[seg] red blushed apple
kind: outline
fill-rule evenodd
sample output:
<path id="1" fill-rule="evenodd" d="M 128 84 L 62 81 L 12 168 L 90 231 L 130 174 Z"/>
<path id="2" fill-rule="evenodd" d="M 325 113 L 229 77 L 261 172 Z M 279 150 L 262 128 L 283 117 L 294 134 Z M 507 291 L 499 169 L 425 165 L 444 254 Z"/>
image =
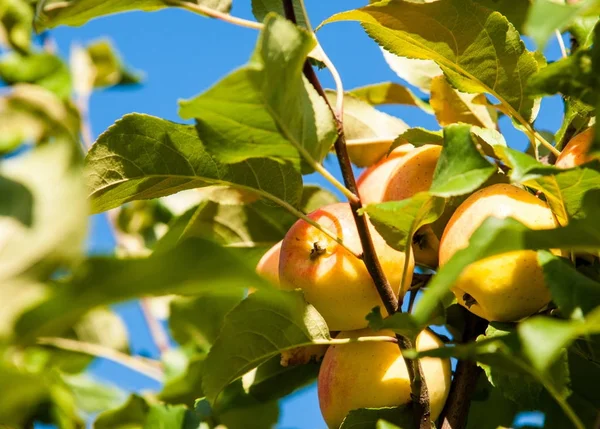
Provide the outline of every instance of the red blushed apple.
<path id="1" fill-rule="evenodd" d="M 367 270 L 363 261 L 354 255 L 362 253 L 362 247 L 350 206 L 346 202 L 326 206 L 311 213 L 307 216 L 342 239 L 344 243 L 354 253 L 350 252 L 325 233 L 303 220 L 297 221 L 287 233 L 282 244 L 279 265 L 279 275 L 282 288 L 303 290 L 306 300 L 319 311 L 332 331 L 360 329 L 367 326 L 366 315 L 376 306 L 383 306 L 372 279 Z M 394 292 L 402 297 L 411 283 L 414 264 L 411 256 L 404 285 L 401 284 L 404 264 L 406 255 L 389 247 L 372 225 L 368 224 L 375 250 L 382 268 Z"/>

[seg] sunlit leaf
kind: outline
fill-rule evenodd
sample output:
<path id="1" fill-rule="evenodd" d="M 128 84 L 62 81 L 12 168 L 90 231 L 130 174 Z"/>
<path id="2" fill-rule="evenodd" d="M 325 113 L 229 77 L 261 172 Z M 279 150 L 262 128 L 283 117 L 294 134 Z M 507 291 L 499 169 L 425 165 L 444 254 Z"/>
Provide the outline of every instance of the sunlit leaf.
<path id="1" fill-rule="evenodd" d="M 227 76 L 207 91 L 193 99 L 180 102 L 180 115 L 185 119 L 196 119 L 198 132 L 206 148 L 220 161 L 228 164 L 237 163 L 256 158 L 269 158 L 293 163 L 298 169 L 301 164 L 303 173 L 310 172 L 314 169 L 303 160 L 301 152 L 305 152 L 316 161 L 322 161 L 337 136 L 333 117 L 327 105 L 303 76 L 302 71 L 307 55 L 315 46 L 314 37 L 283 18 L 272 15 L 267 20 L 249 64 Z M 285 82 L 286 91 L 282 91 L 273 82 Z"/>
<path id="2" fill-rule="evenodd" d="M 49 53 L 33 53 L 26 55 L 14 53 L 4 55 L 0 60 L 0 78 L 10 85 L 18 83 L 23 83 L 36 84 L 53 92 L 59 97 L 64 99 L 69 97 L 71 93 L 71 79 L 68 68 L 64 62 L 58 57 Z"/>
<path id="3" fill-rule="evenodd" d="M 266 159 L 255 159 L 232 165 L 221 165 L 207 152 L 192 126 L 176 124 L 162 119 L 140 114 L 130 114 L 121 119 L 101 135 L 86 157 L 88 184 L 91 195 L 92 210 L 96 212 L 111 209 L 131 200 L 155 198 L 171 194 L 187 189 L 213 185 L 227 185 L 262 194 L 272 194 L 281 199 L 296 204 L 300 196 L 301 186 L 301 177 L 291 166 Z"/>
<path id="4" fill-rule="evenodd" d="M 203 386 L 208 399 L 213 403 L 226 385 L 255 367 L 283 351 L 292 348 L 330 340 L 329 331 L 323 319 L 313 307 L 306 304 L 300 292 L 280 292 L 270 291 L 263 293 L 259 292 L 251 295 L 228 314 L 219 336 L 212 348 L 205 363 L 205 371 Z"/>
<path id="5" fill-rule="evenodd" d="M 372 105 L 393 104 L 409 105 L 421 108 L 424 112 L 431 113 L 431 108 L 427 102 L 422 99 L 407 87 L 394 82 L 383 82 L 356 88 L 349 91 L 349 94 L 366 102 Z"/>
<path id="6" fill-rule="evenodd" d="M 396 55 L 435 61 L 442 69 L 453 85 L 464 92 L 477 93 L 489 93 L 495 97 L 515 116 L 519 116 L 526 121 L 532 117 L 533 101 L 523 90 L 527 79 L 538 70 L 538 64 L 533 54 L 527 51 L 515 28 L 500 14 L 484 8 L 467 0 L 442 0 L 430 3 L 416 3 L 397 0 L 389 0 L 351 11 L 340 13 L 328 19 L 323 23 L 353 20 L 360 21 L 368 34 L 387 50 Z M 455 25 L 460 17 L 460 26 Z"/>

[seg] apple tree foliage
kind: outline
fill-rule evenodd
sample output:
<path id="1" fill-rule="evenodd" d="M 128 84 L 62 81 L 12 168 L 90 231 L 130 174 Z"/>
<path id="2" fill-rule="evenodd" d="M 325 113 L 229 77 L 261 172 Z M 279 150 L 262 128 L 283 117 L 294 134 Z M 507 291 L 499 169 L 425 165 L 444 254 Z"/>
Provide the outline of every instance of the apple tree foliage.
<path id="1" fill-rule="evenodd" d="M 332 342 L 326 323 L 300 292 L 282 292 L 254 273 L 257 260 L 301 215 L 338 200 L 330 191 L 304 183 L 303 176 L 317 171 L 326 175 L 322 162 L 332 151 L 339 132 L 328 102 L 344 99 L 343 125 L 351 159 L 359 168 L 371 165 L 401 143 L 442 145 L 442 153 L 430 189 L 404 201 L 369 205 L 363 208 L 392 247 L 406 249 L 418 227 L 436 221 L 447 206 L 463 199 L 496 176 L 538 194 L 549 203 L 561 227 L 537 232 L 512 219 L 488 219 L 471 238 L 469 247 L 459 252 L 424 284 L 413 310 L 382 319 L 377 309 L 367 317 L 372 328 L 386 327 L 410 337 L 431 324 L 445 325 L 452 337 L 443 348 L 427 352 L 404 351 L 412 359 L 433 354 L 475 363 L 479 369 L 464 421 L 469 429 L 508 427 L 520 412 L 538 410 L 545 414 L 544 428 L 597 428 L 600 422 L 600 165 L 597 160 L 564 171 L 552 166 L 557 154 L 572 136 L 594 124 L 600 91 L 600 1 L 502 0 L 383 0 L 352 11 L 343 9 L 313 29 L 301 1 L 292 2 L 298 25 L 286 19 L 279 0 L 252 0 L 257 43 L 245 66 L 231 72 L 198 96 L 180 102 L 181 124 L 135 111 L 118 120 L 92 143 L 87 128 L 87 102 L 93 90 L 140 83 L 140 74 L 126 66 L 110 43 L 104 40 L 73 48 L 68 62 L 52 52 L 51 29 L 60 25 L 80 26 L 95 18 L 120 12 L 178 7 L 235 24 L 230 0 L 171 1 L 167 0 L 0 0 L 0 78 L 4 83 L 0 102 L 0 427 L 28 428 L 38 421 L 62 428 L 81 428 L 93 418 L 95 428 L 269 428 L 278 421 L 278 401 L 316 378 L 319 363 L 282 367 L 278 356 L 288 349 Z M 451 297 L 449 289 L 467 264 L 505 251 L 535 249 L 553 298 L 550 309 L 514 324 L 491 323 L 481 335 L 462 341 L 466 327 L 465 314 Z M 303 74 L 307 63 L 333 70 L 318 43 L 319 29 L 343 21 L 355 21 L 382 50 L 391 67 L 422 96 L 397 81 L 321 94 Z M 155 297 L 168 297 L 168 330 L 178 347 L 165 347 L 160 361 L 130 355 L 126 329 L 110 305 L 137 298 L 156 305 Z M 164 383 L 160 392 L 132 396 L 88 377 L 86 369 L 95 357 L 104 357 Z M 89 256 L 84 251 L 89 215 L 108 211 L 119 245 L 113 256 Z M 343 428 L 416 428 L 403 408 L 354 410 L 343 423 Z M 561 94 L 565 117 L 556 135 L 540 134 L 535 125 L 541 97 Z M 410 128 L 403 120 L 376 109 L 383 104 L 406 104 L 435 116 L 439 129 Z M 530 149 L 523 153 L 508 147 L 497 125 L 503 115 L 530 138 Z M 571 35 L 564 58 L 547 60 L 541 52 L 555 32 Z M 596 136 L 588 156 L 600 155 L 600 136 Z M 526 48 L 521 35 L 535 42 L 535 52 Z M 547 249 L 562 249 L 567 258 L 556 256 Z"/>

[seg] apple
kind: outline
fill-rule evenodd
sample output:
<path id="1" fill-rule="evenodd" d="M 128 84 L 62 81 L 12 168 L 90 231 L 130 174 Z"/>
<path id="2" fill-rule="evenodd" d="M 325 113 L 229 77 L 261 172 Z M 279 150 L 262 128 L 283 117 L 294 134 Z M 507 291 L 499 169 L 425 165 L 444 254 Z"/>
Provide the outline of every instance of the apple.
<path id="1" fill-rule="evenodd" d="M 315 307 L 323 317 L 332 331 L 360 329 L 367 326 L 366 315 L 376 306 L 383 307 L 373 281 L 366 268 L 364 262 L 323 232 L 303 220 L 299 220 L 290 229 L 282 242 L 279 265 L 279 275 L 282 289 L 301 289 L 304 293 L 306 300 Z M 325 206 L 309 214 L 309 218 L 321 225 L 343 240 L 344 244 L 356 254 L 362 254 L 362 247 L 351 209 L 348 203 L 338 203 Z M 405 252 L 400 252 L 387 245 L 385 241 L 369 222 L 369 226 L 375 250 L 382 268 L 393 290 L 398 296 L 402 296 L 410 286 L 414 264 L 412 256 L 409 260 L 405 283 L 401 286 L 404 262 L 406 257 Z"/>
<path id="2" fill-rule="evenodd" d="M 322 414 L 329 428 L 338 428 L 351 410 L 362 408 L 375 408 L 399 406 L 411 402 L 411 386 L 405 362 L 397 344 L 386 342 L 355 342 L 347 344 L 330 346 L 323 359 L 318 378 L 318 396 Z M 421 364 L 429 394 L 432 421 L 438 418 L 445 404 L 451 386 L 451 365 L 449 359 L 431 358 L 422 358 Z M 439 338 L 429 330 L 424 330 L 417 336 L 416 349 L 420 351 L 441 347 L 443 344 Z M 336 338 L 354 338 L 377 335 L 394 336 L 394 332 L 385 330 L 377 332 L 366 329 L 357 331 L 341 332 Z"/>
<path id="3" fill-rule="evenodd" d="M 487 258 L 469 265 L 462 273 L 452 289 L 459 303 L 475 314 L 490 321 L 513 322 L 534 314 L 547 305 L 551 298 L 550 293 L 545 283 L 543 272 L 538 262 L 536 252 L 527 250 L 510 252 Z M 439 261 L 442 266 L 459 250 L 467 247 L 470 237 L 486 218 L 491 216 L 499 218 L 511 217 L 534 229 L 551 229 L 559 226 L 547 204 L 521 188 L 507 184 L 495 184 L 475 192 L 460 205 L 449 220 L 440 243 Z"/>
<path id="4" fill-rule="evenodd" d="M 364 171 L 357 183 L 360 197 L 364 204 L 377 203 L 387 201 L 397 201 L 409 198 L 419 192 L 426 191 L 430 188 L 437 163 L 442 149 L 440 145 L 427 144 L 411 150 L 412 145 L 407 145 L 398 146 L 388 157 Z M 438 265 L 439 237 L 428 224 L 419 229 L 413 237 L 413 252 L 416 263 L 434 268 Z"/>
<path id="5" fill-rule="evenodd" d="M 275 285 L 279 285 L 279 263 L 282 240 L 273 246 L 262 256 L 257 265 L 256 271 L 259 275 L 268 280 Z"/>
<path id="6" fill-rule="evenodd" d="M 590 127 L 581 133 L 572 138 L 561 152 L 556 161 L 555 166 L 561 168 L 571 168 L 582 164 L 591 161 L 592 158 L 587 155 L 594 137 L 594 127 Z"/>

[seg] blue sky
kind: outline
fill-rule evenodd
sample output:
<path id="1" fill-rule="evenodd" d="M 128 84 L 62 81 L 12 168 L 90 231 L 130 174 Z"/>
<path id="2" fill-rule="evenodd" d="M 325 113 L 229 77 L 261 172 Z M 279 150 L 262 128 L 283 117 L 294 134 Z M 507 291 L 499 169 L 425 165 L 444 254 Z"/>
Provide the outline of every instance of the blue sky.
<path id="1" fill-rule="evenodd" d="M 90 106 L 92 129 L 95 137 L 123 115 L 133 112 L 141 112 L 177 121 L 177 100 L 194 96 L 218 81 L 223 75 L 244 64 L 251 54 L 258 33 L 254 30 L 241 28 L 179 10 L 166 10 L 152 13 L 128 13 L 95 20 L 79 28 L 62 27 L 52 31 L 61 53 L 66 57 L 71 44 L 84 44 L 102 37 L 109 37 L 120 51 L 126 63 L 145 73 L 144 85 L 140 87 L 99 92 L 93 95 Z M 358 24 L 344 22 L 324 27 L 318 34 L 321 43 L 340 72 L 346 89 L 377 82 L 399 80 L 386 64 L 378 48 L 365 34 Z M 282 413 L 279 428 L 316 429 L 325 427 L 319 412 L 315 388 L 311 387 L 296 394 L 282 403 Z M 131 332 L 132 349 L 136 354 L 156 356 L 157 352 L 149 338 L 139 307 L 134 302 L 117 306 L 119 312 L 125 319 Z M 109 380 L 124 388 L 136 391 L 159 388 L 156 383 L 109 362 L 97 361 L 92 366 L 92 373 L 98 377 Z M 334 13 L 364 5 L 366 1 L 349 0 L 337 1 L 308 0 L 306 4 L 314 26 Z M 90 248 L 91 252 L 109 253 L 115 244 L 102 216 L 95 216 L 92 221 Z M 412 107 L 394 106 L 382 108 L 387 112 L 399 116 L 410 125 L 438 129 L 435 119 Z M 537 129 L 555 131 L 559 127 L 562 114 L 562 106 L 559 99 L 553 98 L 543 104 Z M 522 149 L 526 144 L 526 137 L 512 129 L 505 117 L 500 123 L 510 146 Z M 233 14 L 251 19 L 250 0 L 234 0 Z M 546 52 L 549 59 L 556 59 L 559 54 L 557 44 L 553 41 Z M 325 87 L 331 87 L 332 81 L 326 71 L 320 71 L 319 75 Z M 306 181 L 328 186 L 316 176 L 310 176 Z M 335 164 L 325 164 L 337 174 Z"/>

